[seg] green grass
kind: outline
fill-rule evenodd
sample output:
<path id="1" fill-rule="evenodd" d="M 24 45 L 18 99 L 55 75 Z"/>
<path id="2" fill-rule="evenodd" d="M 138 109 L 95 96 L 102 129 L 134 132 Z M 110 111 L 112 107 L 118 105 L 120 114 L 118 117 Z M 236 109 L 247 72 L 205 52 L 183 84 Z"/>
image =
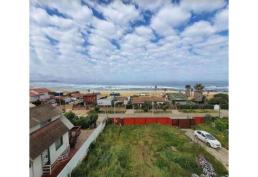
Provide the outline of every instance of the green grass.
<path id="1" fill-rule="evenodd" d="M 221 142 L 222 146 L 228 149 L 229 144 L 228 135 L 228 118 L 222 118 L 224 119 L 218 118 L 216 118 L 214 122 L 210 121 L 207 121 L 206 123 L 195 126 L 195 129 L 199 129 L 204 130 L 210 133 Z"/>
<path id="2" fill-rule="evenodd" d="M 181 130 L 168 126 L 159 125 L 137 126 L 125 126 L 121 127 L 114 125 L 108 125 L 103 132 L 98 138 L 95 144 L 92 145 L 89 153 L 79 166 L 73 171 L 72 176 L 75 177 L 150 177 L 189 177 L 193 173 L 201 174 L 202 170 L 196 163 L 196 159 L 197 155 L 202 154 L 212 163 L 219 176 L 224 175 L 228 173 L 224 166 L 199 146 L 188 139 Z"/>

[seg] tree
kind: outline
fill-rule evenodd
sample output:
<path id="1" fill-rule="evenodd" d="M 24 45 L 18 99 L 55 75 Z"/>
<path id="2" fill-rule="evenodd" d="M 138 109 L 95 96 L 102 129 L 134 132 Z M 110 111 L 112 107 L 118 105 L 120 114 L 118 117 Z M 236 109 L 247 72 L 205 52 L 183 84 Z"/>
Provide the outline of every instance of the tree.
<path id="1" fill-rule="evenodd" d="M 194 92 L 194 101 L 199 102 L 203 102 L 203 91 L 204 87 L 201 83 L 197 83 L 194 87 L 195 91 Z"/>
<path id="2" fill-rule="evenodd" d="M 142 109 L 145 111 L 143 112 L 148 112 L 151 107 L 151 104 L 148 102 L 144 102 L 142 106 Z"/>
<path id="3" fill-rule="evenodd" d="M 163 110 L 164 111 L 166 111 L 169 107 L 169 106 L 168 102 L 166 102 L 162 104 L 161 107 Z"/>
<path id="4" fill-rule="evenodd" d="M 222 109 L 228 109 L 228 105 L 229 99 L 228 101 L 229 97 L 228 99 L 228 94 L 218 94 L 214 95 L 214 97 L 208 100 L 208 103 L 213 105 L 217 104 L 221 106 Z"/>
<path id="5" fill-rule="evenodd" d="M 76 119 L 78 119 L 78 115 L 77 117 L 76 114 L 71 111 L 64 113 L 64 116 L 68 118 L 66 119 L 68 119 L 72 122 Z"/>
<path id="6" fill-rule="evenodd" d="M 199 91 L 203 91 L 204 87 L 201 83 L 197 83 L 194 87 L 195 90 Z"/>

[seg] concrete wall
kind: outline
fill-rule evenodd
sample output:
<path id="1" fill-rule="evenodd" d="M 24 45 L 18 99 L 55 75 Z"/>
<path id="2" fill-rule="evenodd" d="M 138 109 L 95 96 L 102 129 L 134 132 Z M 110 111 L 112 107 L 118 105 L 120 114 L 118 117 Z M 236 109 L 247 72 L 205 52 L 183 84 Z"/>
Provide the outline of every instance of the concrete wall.
<path id="1" fill-rule="evenodd" d="M 34 158 L 30 171 L 30 177 L 41 177 L 43 173 L 42 169 L 42 165 L 41 156 L 40 154 L 35 160 Z"/>
<path id="2" fill-rule="evenodd" d="M 51 165 L 55 162 L 60 155 L 62 155 L 62 154 L 69 146 L 69 137 L 68 132 L 64 134 L 63 137 L 63 145 L 57 150 L 56 151 L 56 147 L 54 142 L 49 148 L 50 152 L 50 159 Z"/>
<path id="3" fill-rule="evenodd" d="M 88 152 L 90 146 L 92 142 L 94 142 L 99 135 L 103 130 L 105 127 L 105 123 L 101 122 L 98 126 L 92 133 L 75 154 L 72 158 L 66 165 L 63 169 L 58 175 L 57 177 L 68 177 L 71 173 L 74 168 L 84 159 Z"/>

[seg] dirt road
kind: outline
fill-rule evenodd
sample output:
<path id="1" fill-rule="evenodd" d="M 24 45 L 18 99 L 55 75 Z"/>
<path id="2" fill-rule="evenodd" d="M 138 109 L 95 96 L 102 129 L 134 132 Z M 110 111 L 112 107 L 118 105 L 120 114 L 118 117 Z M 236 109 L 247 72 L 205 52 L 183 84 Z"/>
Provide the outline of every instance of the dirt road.
<path id="1" fill-rule="evenodd" d="M 207 146 L 207 145 L 196 138 L 195 138 L 194 134 L 194 130 L 190 129 L 182 129 L 184 130 L 186 135 L 193 141 L 199 144 L 207 151 L 212 155 L 225 166 L 225 167 L 228 171 L 228 150 L 222 147 L 221 149 L 217 150 Z"/>

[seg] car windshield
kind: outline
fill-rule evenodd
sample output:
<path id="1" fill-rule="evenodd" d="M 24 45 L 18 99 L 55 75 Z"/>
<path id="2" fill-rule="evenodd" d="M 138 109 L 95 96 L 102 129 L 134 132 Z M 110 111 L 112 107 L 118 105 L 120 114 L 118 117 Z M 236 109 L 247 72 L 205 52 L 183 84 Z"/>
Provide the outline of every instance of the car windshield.
<path id="1" fill-rule="evenodd" d="M 212 135 L 208 134 L 205 135 L 208 139 L 212 140 L 216 140 L 215 139 Z"/>

